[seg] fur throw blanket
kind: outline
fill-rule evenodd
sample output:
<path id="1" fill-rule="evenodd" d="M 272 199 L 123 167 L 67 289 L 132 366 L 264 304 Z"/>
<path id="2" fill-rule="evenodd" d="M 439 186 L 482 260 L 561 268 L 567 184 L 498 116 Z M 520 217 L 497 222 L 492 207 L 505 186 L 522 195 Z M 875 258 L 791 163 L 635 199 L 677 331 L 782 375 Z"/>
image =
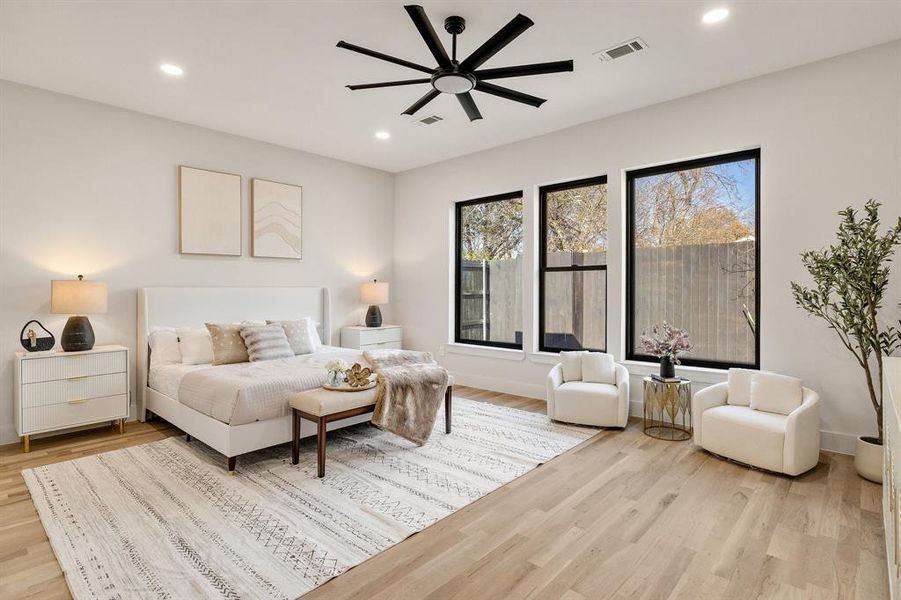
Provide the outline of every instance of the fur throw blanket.
<path id="1" fill-rule="evenodd" d="M 364 357 L 378 374 L 378 395 L 371 423 L 421 446 L 425 444 L 431 434 L 438 411 L 447 389 L 448 379 L 447 371 L 433 360 L 431 354 L 427 353 L 396 350 L 378 350 L 364 353 Z"/>

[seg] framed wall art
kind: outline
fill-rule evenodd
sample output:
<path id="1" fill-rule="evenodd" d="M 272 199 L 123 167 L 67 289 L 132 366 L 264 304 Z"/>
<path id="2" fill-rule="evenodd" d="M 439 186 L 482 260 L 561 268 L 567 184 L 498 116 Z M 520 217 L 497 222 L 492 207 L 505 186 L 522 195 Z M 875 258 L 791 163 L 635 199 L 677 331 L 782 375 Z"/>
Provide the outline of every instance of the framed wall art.
<path id="1" fill-rule="evenodd" d="M 178 171 L 179 223 L 179 251 L 184 254 L 195 254 L 240 256 L 242 252 L 241 176 L 180 165 Z"/>
<path id="2" fill-rule="evenodd" d="M 251 210 L 252 218 L 251 255 L 257 257 L 302 259 L 302 187 L 294 185 L 253 178 L 251 182 Z"/>

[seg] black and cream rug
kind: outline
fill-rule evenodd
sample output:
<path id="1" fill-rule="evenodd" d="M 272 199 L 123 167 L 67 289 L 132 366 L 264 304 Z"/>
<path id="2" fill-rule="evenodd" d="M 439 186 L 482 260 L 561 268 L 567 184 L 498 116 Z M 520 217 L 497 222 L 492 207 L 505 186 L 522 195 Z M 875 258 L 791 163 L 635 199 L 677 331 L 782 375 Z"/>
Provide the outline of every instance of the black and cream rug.
<path id="1" fill-rule="evenodd" d="M 187 443 L 180 437 L 24 471 L 25 480 L 74 598 L 295 598 L 582 442 L 598 430 L 550 423 L 545 415 L 455 398 L 453 434 L 445 435 L 442 415 L 429 442 L 422 448 L 365 424 L 329 433 L 326 477 L 316 478 L 315 446 L 307 440 L 302 447 L 300 465 L 290 465 L 290 447 L 285 445 L 239 457 L 236 477 L 225 474 L 222 456 L 198 442 Z"/>

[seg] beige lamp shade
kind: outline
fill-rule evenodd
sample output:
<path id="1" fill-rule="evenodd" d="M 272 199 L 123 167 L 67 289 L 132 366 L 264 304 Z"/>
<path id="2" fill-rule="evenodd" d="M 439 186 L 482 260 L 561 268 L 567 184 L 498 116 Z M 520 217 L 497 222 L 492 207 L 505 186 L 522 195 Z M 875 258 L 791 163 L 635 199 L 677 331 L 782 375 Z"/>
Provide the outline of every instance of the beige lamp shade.
<path id="1" fill-rule="evenodd" d="M 104 282 L 94 281 L 84 281 L 80 275 L 78 280 L 51 280 L 51 312 L 55 314 L 83 315 L 92 314 L 101 314 L 107 312 L 107 286 Z"/>
<path id="2" fill-rule="evenodd" d="M 361 299 L 362 303 L 372 305 L 387 304 L 389 301 L 389 283 L 374 281 L 362 284 L 361 289 Z"/>

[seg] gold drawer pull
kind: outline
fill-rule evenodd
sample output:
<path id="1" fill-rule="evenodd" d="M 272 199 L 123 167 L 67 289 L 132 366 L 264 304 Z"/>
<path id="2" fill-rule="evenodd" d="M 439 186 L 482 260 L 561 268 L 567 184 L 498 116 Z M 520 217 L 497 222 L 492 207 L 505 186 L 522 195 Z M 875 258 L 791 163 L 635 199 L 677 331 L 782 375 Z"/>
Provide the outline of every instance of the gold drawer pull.
<path id="1" fill-rule="evenodd" d="M 87 402 L 89 398 L 83 398 L 79 399 L 71 400 L 67 401 L 68 404 L 83 404 Z"/>
<path id="2" fill-rule="evenodd" d="M 83 376 L 76 376 L 67 378 L 67 381 L 72 382 L 86 379 L 90 376 L 85 375 Z"/>

